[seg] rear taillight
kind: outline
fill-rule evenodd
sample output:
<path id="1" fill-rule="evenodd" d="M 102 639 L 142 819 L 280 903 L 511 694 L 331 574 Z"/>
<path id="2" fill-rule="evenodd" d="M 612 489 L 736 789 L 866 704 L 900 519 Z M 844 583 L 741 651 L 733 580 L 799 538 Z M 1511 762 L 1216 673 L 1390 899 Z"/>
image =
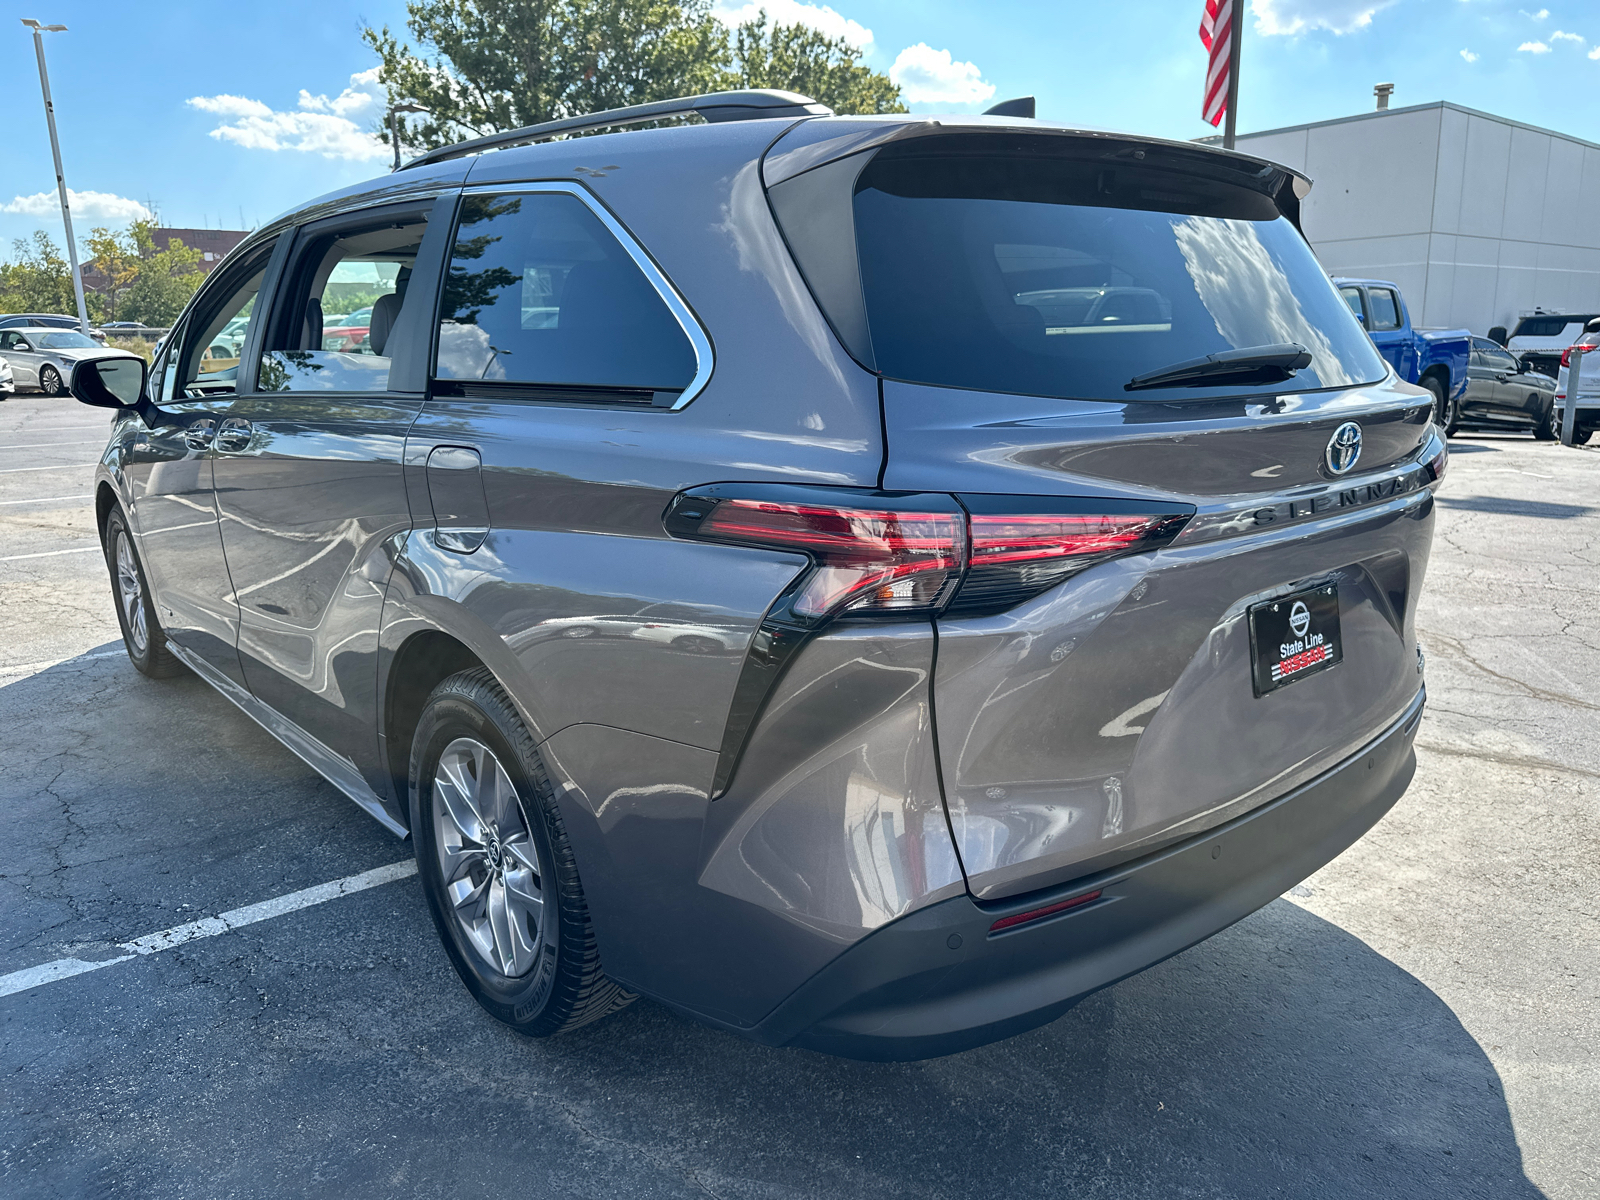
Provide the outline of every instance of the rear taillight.
<path id="1" fill-rule="evenodd" d="M 680 494 L 668 509 L 664 522 L 670 533 L 705 540 L 804 552 L 815 565 L 789 597 L 788 611 L 805 624 L 845 611 L 862 615 L 930 612 L 942 606 L 956 587 L 965 558 L 965 515 L 949 496 L 860 492 L 782 485 L 715 485 Z"/>
<path id="2" fill-rule="evenodd" d="M 808 625 L 833 615 L 913 615 L 947 611 L 967 615 L 1010 607 L 1105 559 L 1157 548 L 1173 539 L 1194 511 L 1172 512 L 1174 507 L 1104 499 L 888 492 L 787 485 L 723 484 L 693 489 L 676 497 L 665 515 L 665 527 L 676 536 L 806 553 L 815 566 L 791 591 L 786 614 Z"/>
<path id="3" fill-rule="evenodd" d="M 1449 453 L 1447 445 L 1441 445 L 1438 450 L 1424 465 L 1432 481 L 1442 480 L 1446 471 Z"/>
<path id="4" fill-rule="evenodd" d="M 1577 342 L 1562 351 L 1560 358 L 1561 367 L 1570 369 L 1571 364 L 1570 359 L 1573 349 L 1581 348 L 1588 352 L 1593 352 L 1600 344 L 1600 338 L 1590 341 L 1590 335 L 1586 335 Z"/>
<path id="5" fill-rule="evenodd" d="M 1000 610 L 1037 595 L 1080 571 L 1108 559 L 1161 547 L 1174 538 L 1194 511 L 1173 512 L 1171 507 L 1143 503 L 1092 499 L 962 494 L 959 498 L 969 512 L 971 548 L 967 572 L 950 610 L 965 614 Z"/>

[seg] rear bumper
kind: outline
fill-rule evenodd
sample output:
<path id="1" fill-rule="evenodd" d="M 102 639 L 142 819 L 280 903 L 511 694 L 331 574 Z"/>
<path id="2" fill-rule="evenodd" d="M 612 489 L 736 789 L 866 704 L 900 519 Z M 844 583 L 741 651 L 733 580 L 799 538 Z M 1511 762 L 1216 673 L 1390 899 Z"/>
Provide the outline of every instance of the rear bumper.
<path id="1" fill-rule="evenodd" d="M 1221 827 L 1140 860 L 1049 890 L 982 906 L 965 896 L 930 905 L 874 932 L 824 968 L 745 1035 L 769 1045 L 794 1045 L 856 1059 L 904 1061 L 953 1053 L 1044 1025 L 1090 994 L 1179 953 L 1257 910 L 1340 854 L 1375 824 L 1403 793 L 1415 772 L 1414 740 L 1425 698 L 1421 689 L 1401 717 L 1366 747 L 1313 781 Z M 989 929 L 998 919 L 1097 890 L 1100 899 L 995 935 Z"/>

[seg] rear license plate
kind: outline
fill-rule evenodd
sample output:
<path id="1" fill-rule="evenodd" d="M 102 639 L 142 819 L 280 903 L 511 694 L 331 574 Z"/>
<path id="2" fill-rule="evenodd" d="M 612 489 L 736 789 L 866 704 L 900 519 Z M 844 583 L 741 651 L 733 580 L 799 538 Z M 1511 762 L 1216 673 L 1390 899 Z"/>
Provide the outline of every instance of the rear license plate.
<path id="1" fill-rule="evenodd" d="M 1254 690 L 1258 697 L 1334 666 L 1342 660 L 1338 596 L 1336 585 L 1326 585 L 1253 606 L 1248 610 Z"/>

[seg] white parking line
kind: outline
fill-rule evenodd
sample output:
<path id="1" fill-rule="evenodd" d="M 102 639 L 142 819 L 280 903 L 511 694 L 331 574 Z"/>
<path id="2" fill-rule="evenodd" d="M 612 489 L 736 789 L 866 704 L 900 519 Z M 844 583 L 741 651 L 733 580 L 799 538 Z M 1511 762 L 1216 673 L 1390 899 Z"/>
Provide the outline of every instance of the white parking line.
<path id="1" fill-rule="evenodd" d="M 51 497 L 15 500 L 0 501 L 0 505 L 10 505 L 44 503 L 72 500 L 87 500 L 93 498 L 92 494 L 79 494 L 71 496 Z"/>
<path id="2" fill-rule="evenodd" d="M 12 561 L 70 554 L 90 552 L 100 552 L 101 546 L 93 546 L 45 552 L 41 552 L 0 557 L 0 562 Z"/>
<path id="3" fill-rule="evenodd" d="M 0 997 L 160 952 L 188 942 L 220 934 L 404 878 L 416 873 L 415 859 L 408 859 L 189 923 L 140 937 L 116 946 L 123 954 L 100 961 L 64 958 L 0 976 Z"/>
<path id="4" fill-rule="evenodd" d="M 81 467 L 92 467 L 98 465 L 98 460 L 93 462 L 72 464 L 61 464 L 54 466 L 4 469 L 0 470 L 0 474 L 9 473 L 18 473 L 47 470 L 60 470 Z"/>
<path id="5" fill-rule="evenodd" d="M 89 440 L 80 440 L 40 443 L 0 444 L 0 450 L 6 450 L 89 444 L 104 444 L 105 439 L 91 439 Z"/>

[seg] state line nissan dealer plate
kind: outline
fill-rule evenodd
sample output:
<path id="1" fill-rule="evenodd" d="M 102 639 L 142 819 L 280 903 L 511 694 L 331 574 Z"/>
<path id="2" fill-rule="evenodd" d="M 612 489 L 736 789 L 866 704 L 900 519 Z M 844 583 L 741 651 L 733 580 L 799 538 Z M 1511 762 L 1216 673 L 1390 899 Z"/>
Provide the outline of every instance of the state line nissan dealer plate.
<path id="1" fill-rule="evenodd" d="M 1254 687 L 1257 697 L 1337 665 L 1342 659 L 1338 598 L 1336 585 L 1325 585 L 1253 606 L 1248 610 Z"/>

